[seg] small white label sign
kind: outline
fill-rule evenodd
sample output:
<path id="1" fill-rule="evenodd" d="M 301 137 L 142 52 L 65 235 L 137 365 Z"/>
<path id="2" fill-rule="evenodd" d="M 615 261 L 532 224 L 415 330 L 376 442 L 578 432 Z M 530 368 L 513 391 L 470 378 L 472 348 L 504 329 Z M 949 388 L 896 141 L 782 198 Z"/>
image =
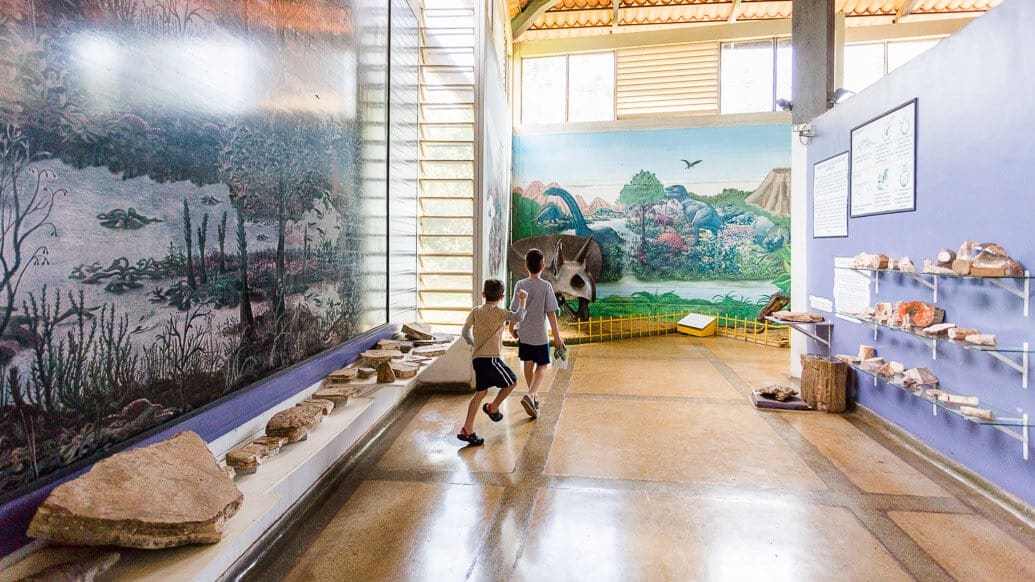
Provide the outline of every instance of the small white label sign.
<path id="1" fill-rule="evenodd" d="M 809 304 L 811 308 L 828 313 L 833 313 L 833 302 L 830 298 L 819 297 L 814 295 L 810 295 L 809 300 Z"/>

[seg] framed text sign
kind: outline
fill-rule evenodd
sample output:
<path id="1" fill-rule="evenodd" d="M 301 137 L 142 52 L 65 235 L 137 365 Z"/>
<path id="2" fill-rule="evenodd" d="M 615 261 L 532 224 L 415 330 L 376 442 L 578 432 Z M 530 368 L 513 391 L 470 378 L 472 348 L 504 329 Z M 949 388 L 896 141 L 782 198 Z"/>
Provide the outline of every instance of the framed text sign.
<path id="1" fill-rule="evenodd" d="M 848 237 L 848 227 L 849 173 L 848 164 L 849 152 L 845 152 L 814 164 L 813 189 L 813 238 Z"/>
<path id="2" fill-rule="evenodd" d="M 854 218 L 889 213 L 914 211 L 916 207 L 916 161 L 917 101 L 915 99 L 852 130 L 850 150 L 850 216 Z"/>

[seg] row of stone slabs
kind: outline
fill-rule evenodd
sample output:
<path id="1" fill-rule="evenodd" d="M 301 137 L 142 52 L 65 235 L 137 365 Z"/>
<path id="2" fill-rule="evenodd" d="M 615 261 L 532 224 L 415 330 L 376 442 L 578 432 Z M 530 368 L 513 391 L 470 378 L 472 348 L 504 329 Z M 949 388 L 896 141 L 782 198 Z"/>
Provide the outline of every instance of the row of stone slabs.
<path id="1" fill-rule="evenodd" d="M 424 338 L 383 340 L 347 367 L 330 375 L 313 397 L 275 414 L 266 426 L 266 435 L 229 452 L 225 463 L 218 462 L 203 439 L 189 430 L 160 443 L 118 453 L 95 464 L 88 473 L 56 488 L 38 510 L 28 530 L 29 536 L 52 543 L 85 546 L 118 546 L 134 548 L 157 549 L 190 544 L 220 542 L 227 521 L 237 513 L 244 496 L 232 481 L 238 473 L 254 472 L 259 465 L 288 444 L 302 441 L 336 406 L 344 406 L 360 389 L 359 378 L 377 375 L 377 367 L 361 371 L 369 366 L 387 364 L 392 370 L 393 380 L 401 369 L 404 375 L 443 354 L 454 337 L 429 333 Z M 93 576 L 114 566 L 119 553 L 109 552 L 80 563 L 60 563 L 38 574 Z M 328 389 L 334 390 L 338 402 L 326 398 Z"/>

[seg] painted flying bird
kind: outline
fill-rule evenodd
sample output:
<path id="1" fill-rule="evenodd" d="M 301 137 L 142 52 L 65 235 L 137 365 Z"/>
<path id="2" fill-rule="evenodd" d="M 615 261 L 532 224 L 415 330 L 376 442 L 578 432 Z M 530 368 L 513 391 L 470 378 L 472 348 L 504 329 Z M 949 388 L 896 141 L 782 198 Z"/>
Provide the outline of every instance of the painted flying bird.
<path id="1" fill-rule="evenodd" d="M 680 160 L 686 164 L 686 169 L 689 170 L 693 168 L 697 165 L 703 161 L 704 160 L 697 160 L 691 163 L 691 162 L 685 159 Z"/>

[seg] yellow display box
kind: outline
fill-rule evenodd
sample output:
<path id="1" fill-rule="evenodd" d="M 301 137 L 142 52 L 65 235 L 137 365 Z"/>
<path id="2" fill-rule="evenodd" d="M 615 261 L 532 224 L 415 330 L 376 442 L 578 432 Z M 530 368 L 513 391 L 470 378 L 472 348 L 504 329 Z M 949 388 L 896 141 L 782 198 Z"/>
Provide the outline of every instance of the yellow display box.
<path id="1" fill-rule="evenodd" d="M 697 337 L 715 336 L 717 329 L 717 317 L 702 314 L 690 313 L 678 322 L 676 326 L 677 331 L 684 334 Z"/>

